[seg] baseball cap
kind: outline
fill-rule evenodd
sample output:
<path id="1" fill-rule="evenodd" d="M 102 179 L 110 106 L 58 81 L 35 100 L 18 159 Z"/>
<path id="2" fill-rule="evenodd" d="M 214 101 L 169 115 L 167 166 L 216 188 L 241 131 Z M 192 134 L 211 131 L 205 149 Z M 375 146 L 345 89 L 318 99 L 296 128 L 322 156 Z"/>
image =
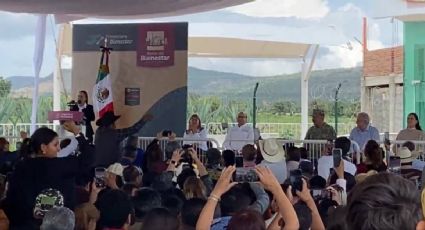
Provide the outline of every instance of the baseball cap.
<path id="1" fill-rule="evenodd" d="M 122 177 L 123 175 L 124 167 L 119 163 L 115 163 L 111 165 L 106 169 L 106 172 L 108 172 Z"/>
<path id="2" fill-rule="evenodd" d="M 50 210 L 55 207 L 63 207 L 64 205 L 64 198 L 60 191 L 56 190 L 57 189 L 47 188 L 49 189 L 42 190 L 42 191 L 36 198 L 33 213 L 36 218 L 43 218 L 46 213 Z"/>

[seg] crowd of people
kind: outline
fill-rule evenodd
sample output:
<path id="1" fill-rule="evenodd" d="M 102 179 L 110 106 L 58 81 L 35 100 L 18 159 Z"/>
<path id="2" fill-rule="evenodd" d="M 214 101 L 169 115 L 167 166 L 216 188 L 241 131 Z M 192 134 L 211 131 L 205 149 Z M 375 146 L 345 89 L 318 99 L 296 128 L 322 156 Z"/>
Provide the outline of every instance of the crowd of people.
<path id="1" fill-rule="evenodd" d="M 207 133 L 196 113 L 190 117 L 187 130 L 181 135 L 187 139 L 182 143 L 175 141 L 175 133 L 162 130 L 146 148 L 141 149 L 136 134 L 148 122 L 154 118 L 150 115 L 145 115 L 130 128 L 116 129 L 115 123 L 120 117 L 109 111 L 95 122 L 98 127 L 95 133 L 89 123 L 94 119 L 85 116 L 84 127 L 89 131 L 87 136 L 82 134 L 80 126 L 71 121 L 63 122 L 63 128 L 74 135 L 61 140 L 56 132 L 48 128 L 39 128 L 29 137 L 22 133 L 22 142 L 16 152 L 10 152 L 7 139 L 0 138 L 0 229 L 85 230 L 196 230 L 283 229 L 345 229 L 349 230 L 384 229 L 425 229 L 424 213 L 420 187 L 416 182 L 421 173 L 414 173 L 419 164 L 415 164 L 417 148 L 411 141 L 424 140 L 418 117 L 414 112 L 407 117 L 407 128 L 398 133 L 397 140 L 407 140 L 401 145 L 390 146 L 386 141 L 381 149 L 379 131 L 371 125 L 368 114 L 359 112 L 356 125 L 349 137 L 337 137 L 332 127 L 325 122 L 325 113 L 317 109 L 313 113 L 313 125 L 306 134 L 305 140 L 329 140 L 319 153 L 312 154 L 312 145 L 297 146 L 290 144 L 281 145 L 278 140 L 256 138 L 254 130 L 247 123 L 247 113 L 237 113 L 237 125 L 229 128 L 222 149 L 213 148 L 207 140 Z M 80 92 L 79 101 L 73 108 L 91 115 L 92 109 L 87 103 L 87 94 Z M 399 172 L 392 171 L 387 156 L 398 157 L 402 168 Z M 340 160 L 334 156 L 339 152 Z M 320 154 L 319 158 L 312 158 L 316 154 Z"/>

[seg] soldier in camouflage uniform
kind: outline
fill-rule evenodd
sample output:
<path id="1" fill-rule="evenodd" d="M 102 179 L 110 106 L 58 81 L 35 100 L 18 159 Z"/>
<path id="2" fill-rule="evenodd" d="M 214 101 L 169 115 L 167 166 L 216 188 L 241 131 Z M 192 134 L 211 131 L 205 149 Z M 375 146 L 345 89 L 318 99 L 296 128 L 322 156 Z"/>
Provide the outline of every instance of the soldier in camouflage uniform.
<path id="1" fill-rule="evenodd" d="M 336 135 L 335 131 L 333 127 L 329 125 L 324 121 L 325 115 L 323 110 L 315 110 L 313 111 L 312 120 L 315 126 L 310 127 L 306 135 L 305 140 L 334 140 L 336 139 Z"/>
<path id="2" fill-rule="evenodd" d="M 332 141 L 336 139 L 336 133 L 333 127 L 329 125 L 324 121 L 325 115 L 323 110 L 322 110 L 317 109 L 313 110 L 312 120 L 314 125 L 308 129 L 305 139 L 306 140 L 332 140 Z M 329 151 L 328 149 L 324 150 L 323 148 L 322 150 L 323 145 L 317 144 L 309 144 L 304 146 L 309 150 L 310 156 L 310 157 L 315 156 L 314 158 L 316 158 L 320 157 L 321 150 L 322 151 Z"/>

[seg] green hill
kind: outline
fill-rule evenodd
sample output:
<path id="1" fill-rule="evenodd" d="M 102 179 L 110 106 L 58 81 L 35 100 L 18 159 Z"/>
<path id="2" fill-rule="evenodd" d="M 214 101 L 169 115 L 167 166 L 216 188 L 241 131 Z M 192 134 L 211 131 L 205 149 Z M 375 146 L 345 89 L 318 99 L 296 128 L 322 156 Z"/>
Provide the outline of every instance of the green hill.
<path id="1" fill-rule="evenodd" d="M 253 89 L 256 82 L 260 83 L 258 90 L 258 101 L 263 101 L 272 102 L 282 100 L 295 101 L 299 101 L 301 96 L 300 87 L 300 74 L 295 74 L 265 77 L 252 77 L 238 74 L 198 69 L 189 66 L 189 74 L 188 85 L 189 93 L 203 96 L 212 95 L 217 96 L 231 100 L 234 99 L 243 100 L 250 99 L 253 93 Z M 355 68 L 322 70 L 312 72 L 309 83 L 309 93 L 310 99 L 332 100 L 335 93 L 335 89 L 339 83 L 343 83 L 340 92 L 340 96 L 341 100 L 355 100 L 360 98 L 360 80 L 362 73 L 362 67 Z"/>

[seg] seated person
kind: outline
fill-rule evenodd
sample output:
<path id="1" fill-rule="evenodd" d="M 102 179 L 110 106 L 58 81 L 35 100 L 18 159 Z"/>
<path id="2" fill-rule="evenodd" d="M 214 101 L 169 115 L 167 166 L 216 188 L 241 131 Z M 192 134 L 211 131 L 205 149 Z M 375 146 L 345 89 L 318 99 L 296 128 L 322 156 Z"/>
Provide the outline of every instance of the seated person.
<path id="1" fill-rule="evenodd" d="M 419 199 L 420 195 L 418 190 L 413 183 L 408 180 L 396 175 L 385 173 L 380 173 L 366 178 L 363 182 L 354 187 L 348 197 L 347 212 L 345 219 L 347 223 L 348 230 L 356 230 L 379 229 L 391 230 L 408 229 L 425 229 L 425 223 L 422 211 L 421 203 Z"/>
<path id="2" fill-rule="evenodd" d="M 288 174 L 288 176 L 290 171 L 298 169 L 300 164 L 301 156 L 300 149 L 294 146 L 293 147 L 289 147 L 287 153 L 288 158 L 286 161 L 287 168 Z"/>
<path id="3" fill-rule="evenodd" d="M 250 144 L 246 144 L 248 145 L 243 146 L 242 150 L 243 162 L 243 167 L 247 168 L 248 167 L 255 167 L 256 165 L 255 161 L 256 161 L 257 154 L 257 150 L 255 149 L 254 145 Z"/>
<path id="4" fill-rule="evenodd" d="M 147 213 L 156 208 L 157 208 L 161 207 L 162 203 L 161 194 L 157 191 L 154 190 L 150 188 L 142 188 L 141 190 L 137 191 L 135 195 L 132 199 L 132 204 L 134 208 L 135 219 L 135 223 L 130 227 L 130 230 L 140 230 L 142 225 L 142 222 Z"/>
<path id="5" fill-rule="evenodd" d="M 219 150 L 215 148 L 211 148 L 206 151 L 207 158 L 207 162 L 206 166 L 208 173 L 215 184 L 220 176 L 221 174 L 222 168 L 220 164 L 221 160 L 221 154 Z"/>
<path id="6" fill-rule="evenodd" d="M 182 211 L 180 216 L 183 229 L 186 229 L 195 230 L 197 221 L 201 212 L 203 208 L 206 203 L 206 200 L 197 198 L 193 198 L 193 199 L 188 200 L 183 204 Z"/>
<path id="7" fill-rule="evenodd" d="M 355 165 L 347 160 L 347 155 L 349 151 L 351 146 L 351 142 L 348 138 L 344 137 L 340 137 L 335 140 L 335 148 L 338 148 L 342 150 L 342 156 L 344 163 L 344 170 L 354 176 L 356 174 L 356 170 L 357 170 Z M 318 175 L 322 177 L 326 180 L 329 178 L 330 170 L 334 167 L 333 162 L 333 158 L 332 154 L 328 154 L 323 156 L 319 158 L 318 163 Z"/>
<path id="8" fill-rule="evenodd" d="M 132 165 L 133 165 L 134 162 L 137 156 L 137 148 L 130 146 L 126 146 L 128 147 L 125 147 L 123 152 L 122 157 L 120 161 L 121 165 L 122 165 L 125 167 Z"/>
<path id="9" fill-rule="evenodd" d="M 97 198 L 96 206 L 100 213 L 100 218 L 98 224 L 99 229 L 128 229 L 131 223 L 132 204 L 127 194 L 120 190 L 114 189 L 105 191 L 102 195 Z"/>
<path id="10" fill-rule="evenodd" d="M 222 153 L 222 162 L 223 160 L 222 165 L 225 167 L 229 167 L 227 166 L 235 165 L 235 152 L 231 150 L 224 150 Z"/>
<path id="11" fill-rule="evenodd" d="M 268 139 L 264 140 L 259 140 L 259 144 L 262 155 L 264 159 L 259 165 L 267 167 L 272 171 L 274 175 L 277 179 L 279 183 L 283 183 L 286 179 L 288 177 L 287 173 L 285 157 L 285 152 L 282 145 L 279 144 L 276 139 Z"/>
<path id="12" fill-rule="evenodd" d="M 378 172 L 383 172 L 387 170 L 387 167 L 383 160 L 383 154 L 382 150 L 377 142 L 373 140 L 369 140 L 366 145 L 365 148 L 364 153 L 366 158 L 361 164 L 357 165 L 357 173 L 366 173 L 371 170 L 374 170 Z"/>

